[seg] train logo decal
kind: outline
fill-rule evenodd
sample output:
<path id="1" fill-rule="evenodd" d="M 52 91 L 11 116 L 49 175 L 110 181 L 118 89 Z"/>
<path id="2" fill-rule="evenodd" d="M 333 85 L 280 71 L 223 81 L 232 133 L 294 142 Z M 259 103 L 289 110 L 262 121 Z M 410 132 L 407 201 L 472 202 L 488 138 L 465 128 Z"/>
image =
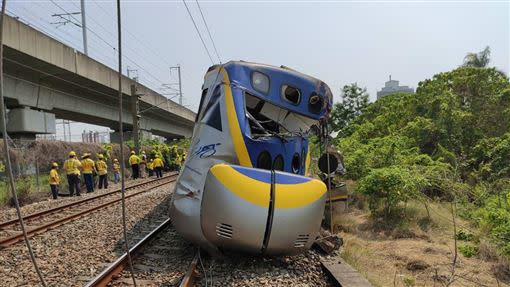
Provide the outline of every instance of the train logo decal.
<path id="1" fill-rule="evenodd" d="M 198 156 L 201 158 L 207 158 L 216 154 L 216 146 L 222 145 L 220 144 L 222 143 L 217 143 L 215 144 L 211 144 L 200 146 L 194 154 L 194 156 Z"/>
<path id="2" fill-rule="evenodd" d="M 238 61 L 232 61 L 225 64 L 210 67 L 204 77 L 201 99 L 195 122 L 190 153 L 175 186 L 170 208 L 172 223 L 180 235 L 212 254 L 218 254 L 227 249 L 258 254 L 291 255 L 305 251 L 311 246 L 319 231 L 326 201 L 326 186 L 319 180 L 307 176 L 308 133 L 327 119 L 332 106 L 332 94 L 328 86 L 320 80 L 288 68 Z"/>

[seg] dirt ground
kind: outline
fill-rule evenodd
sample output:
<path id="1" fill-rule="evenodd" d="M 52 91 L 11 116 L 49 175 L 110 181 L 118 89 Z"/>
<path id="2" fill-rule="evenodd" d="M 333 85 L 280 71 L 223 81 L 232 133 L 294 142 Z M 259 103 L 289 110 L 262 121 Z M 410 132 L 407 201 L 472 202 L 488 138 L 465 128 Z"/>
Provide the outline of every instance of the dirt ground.
<path id="1" fill-rule="evenodd" d="M 440 205 L 430 206 L 430 218 L 418 208 L 414 208 L 416 217 L 413 222 L 405 225 L 393 225 L 381 221 L 374 222 L 367 211 L 354 208 L 350 208 L 344 213 L 335 215 L 335 221 L 344 241 L 340 256 L 358 270 L 375 286 L 510 286 L 508 281 L 500 280 L 494 275 L 498 268 L 498 259 L 490 254 L 496 251 L 480 247 L 480 253 L 469 258 L 458 252 L 455 267 L 453 269 L 453 261 L 455 254 L 452 217 L 448 208 Z M 469 230 L 468 224 L 456 218 L 457 229 Z M 462 246 L 465 242 L 457 240 L 457 244 Z"/>

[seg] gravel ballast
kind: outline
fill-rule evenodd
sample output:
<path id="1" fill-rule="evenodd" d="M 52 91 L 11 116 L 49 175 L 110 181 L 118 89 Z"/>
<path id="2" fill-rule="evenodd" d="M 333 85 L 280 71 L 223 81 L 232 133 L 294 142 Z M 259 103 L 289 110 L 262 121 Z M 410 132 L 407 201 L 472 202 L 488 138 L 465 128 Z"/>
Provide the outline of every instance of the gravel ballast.
<path id="1" fill-rule="evenodd" d="M 121 204 L 116 205 L 97 211 L 82 218 L 30 239 L 40 267 L 49 286 L 78 286 L 83 285 L 105 267 L 123 253 Z M 150 192 L 139 195 L 126 200 L 128 237 L 131 245 L 150 231 L 156 225 L 168 217 L 168 203 L 173 185 L 172 183 L 157 188 Z M 0 251 L 0 280 L 4 286 L 26 285 L 33 286 L 38 285 L 38 279 L 30 260 L 24 241 Z"/>

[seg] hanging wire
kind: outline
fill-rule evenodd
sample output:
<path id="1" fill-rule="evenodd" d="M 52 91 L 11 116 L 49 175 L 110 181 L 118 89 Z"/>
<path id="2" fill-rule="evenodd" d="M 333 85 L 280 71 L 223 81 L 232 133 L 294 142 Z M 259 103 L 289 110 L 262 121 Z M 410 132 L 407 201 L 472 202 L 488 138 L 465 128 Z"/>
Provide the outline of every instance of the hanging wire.
<path id="1" fill-rule="evenodd" d="M 0 15 L 0 119 L 3 137 L 5 162 L 10 186 L 16 209 L 17 214 L 28 251 L 32 262 L 42 285 L 46 287 L 47 285 L 44 279 L 41 271 L 38 266 L 34 253 L 30 244 L 21 212 L 17 195 L 12 168 L 12 165 L 9 152 L 8 137 L 6 125 L 6 116 L 3 89 L 4 85 L 3 80 L 3 27 L 5 16 L 6 0 L 2 0 L 2 7 Z"/>
<path id="2" fill-rule="evenodd" d="M 198 0 L 196 0 L 197 5 L 199 9 L 201 16 L 202 19 L 204 23 L 210 39 L 213 45 L 214 50 L 218 59 L 220 64 L 222 63 L 221 59 L 218 52 L 214 41 L 211 35 L 210 30 L 204 16 L 200 5 Z"/>
<path id="3" fill-rule="evenodd" d="M 122 53 L 121 30 L 121 17 L 120 0 L 117 0 L 117 22 L 118 44 L 118 84 L 119 106 L 119 123 L 120 145 L 121 171 L 121 190 L 122 212 L 122 216 L 123 232 L 125 247 L 129 265 L 130 273 L 135 287 L 137 286 L 135 277 L 134 272 L 132 259 L 128 242 L 126 223 L 125 189 L 125 164 L 124 147 L 123 124 L 123 106 L 122 83 Z"/>
<path id="4" fill-rule="evenodd" d="M 208 49 L 202 36 L 191 13 L 189 9 L 185 0 L 182 0 L 190 17 L 192 21 L 196 31 L 203 45 L 204 49 L 205 49 L 210 60 L 213 65 L 215 64 Z"/>

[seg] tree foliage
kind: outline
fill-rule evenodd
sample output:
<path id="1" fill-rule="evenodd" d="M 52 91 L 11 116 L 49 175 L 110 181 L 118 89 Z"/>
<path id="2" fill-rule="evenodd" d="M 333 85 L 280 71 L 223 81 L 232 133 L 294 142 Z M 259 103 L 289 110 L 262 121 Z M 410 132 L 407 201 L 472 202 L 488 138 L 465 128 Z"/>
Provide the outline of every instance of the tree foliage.
<path id="1" fill-rule="evenodd" d="M 368 106 L 369 100 L 369 96 L 367 92 L 366 88 L 359 87 L 357 83 L 352 83 L 347 85 L 342 88 L 341 95 L 342 101 L 334 104 L 333 111 L 332 110 L 330 123 L 333 131 L 339 131 L 344 129 L 350 122 L 361 114 L 364 109 Z"/>
<path id="2" fill-rule="evenodd" d="M 361 114 L 356 114 L 344 123 L 342 137 L 335 141 L 343 153 L 348 177 L 358 181 L 357 191 L 367 195 L 374 215 L 392 213 L 410 199 L 421 200 L 425 197 L 438 197 L 449 201 L 454 197 L 466 206 L 464 215 L 473 220 L 510 256 L 510 203 L 510 84 L 507 76 L 493 68 L 480 68 L 470 64 L 451 71 L 438 74 L 419 83 L 416 94 L 394 94 L 386 96 L 364 107 Z M 488 50 L 476 55 L 483 62 L 488 56 Z"/>
<path id="3" fill-rule="evenodd" d="M 490 48 L 488 45 L 485 49 L 480 52 L 476 53 L 471 52 L 466 55 L 464 59 L 464 63 L 463 65 L 467 67 L 475 67 L 482 68 L 487 67 L 490 61 Z"/>

